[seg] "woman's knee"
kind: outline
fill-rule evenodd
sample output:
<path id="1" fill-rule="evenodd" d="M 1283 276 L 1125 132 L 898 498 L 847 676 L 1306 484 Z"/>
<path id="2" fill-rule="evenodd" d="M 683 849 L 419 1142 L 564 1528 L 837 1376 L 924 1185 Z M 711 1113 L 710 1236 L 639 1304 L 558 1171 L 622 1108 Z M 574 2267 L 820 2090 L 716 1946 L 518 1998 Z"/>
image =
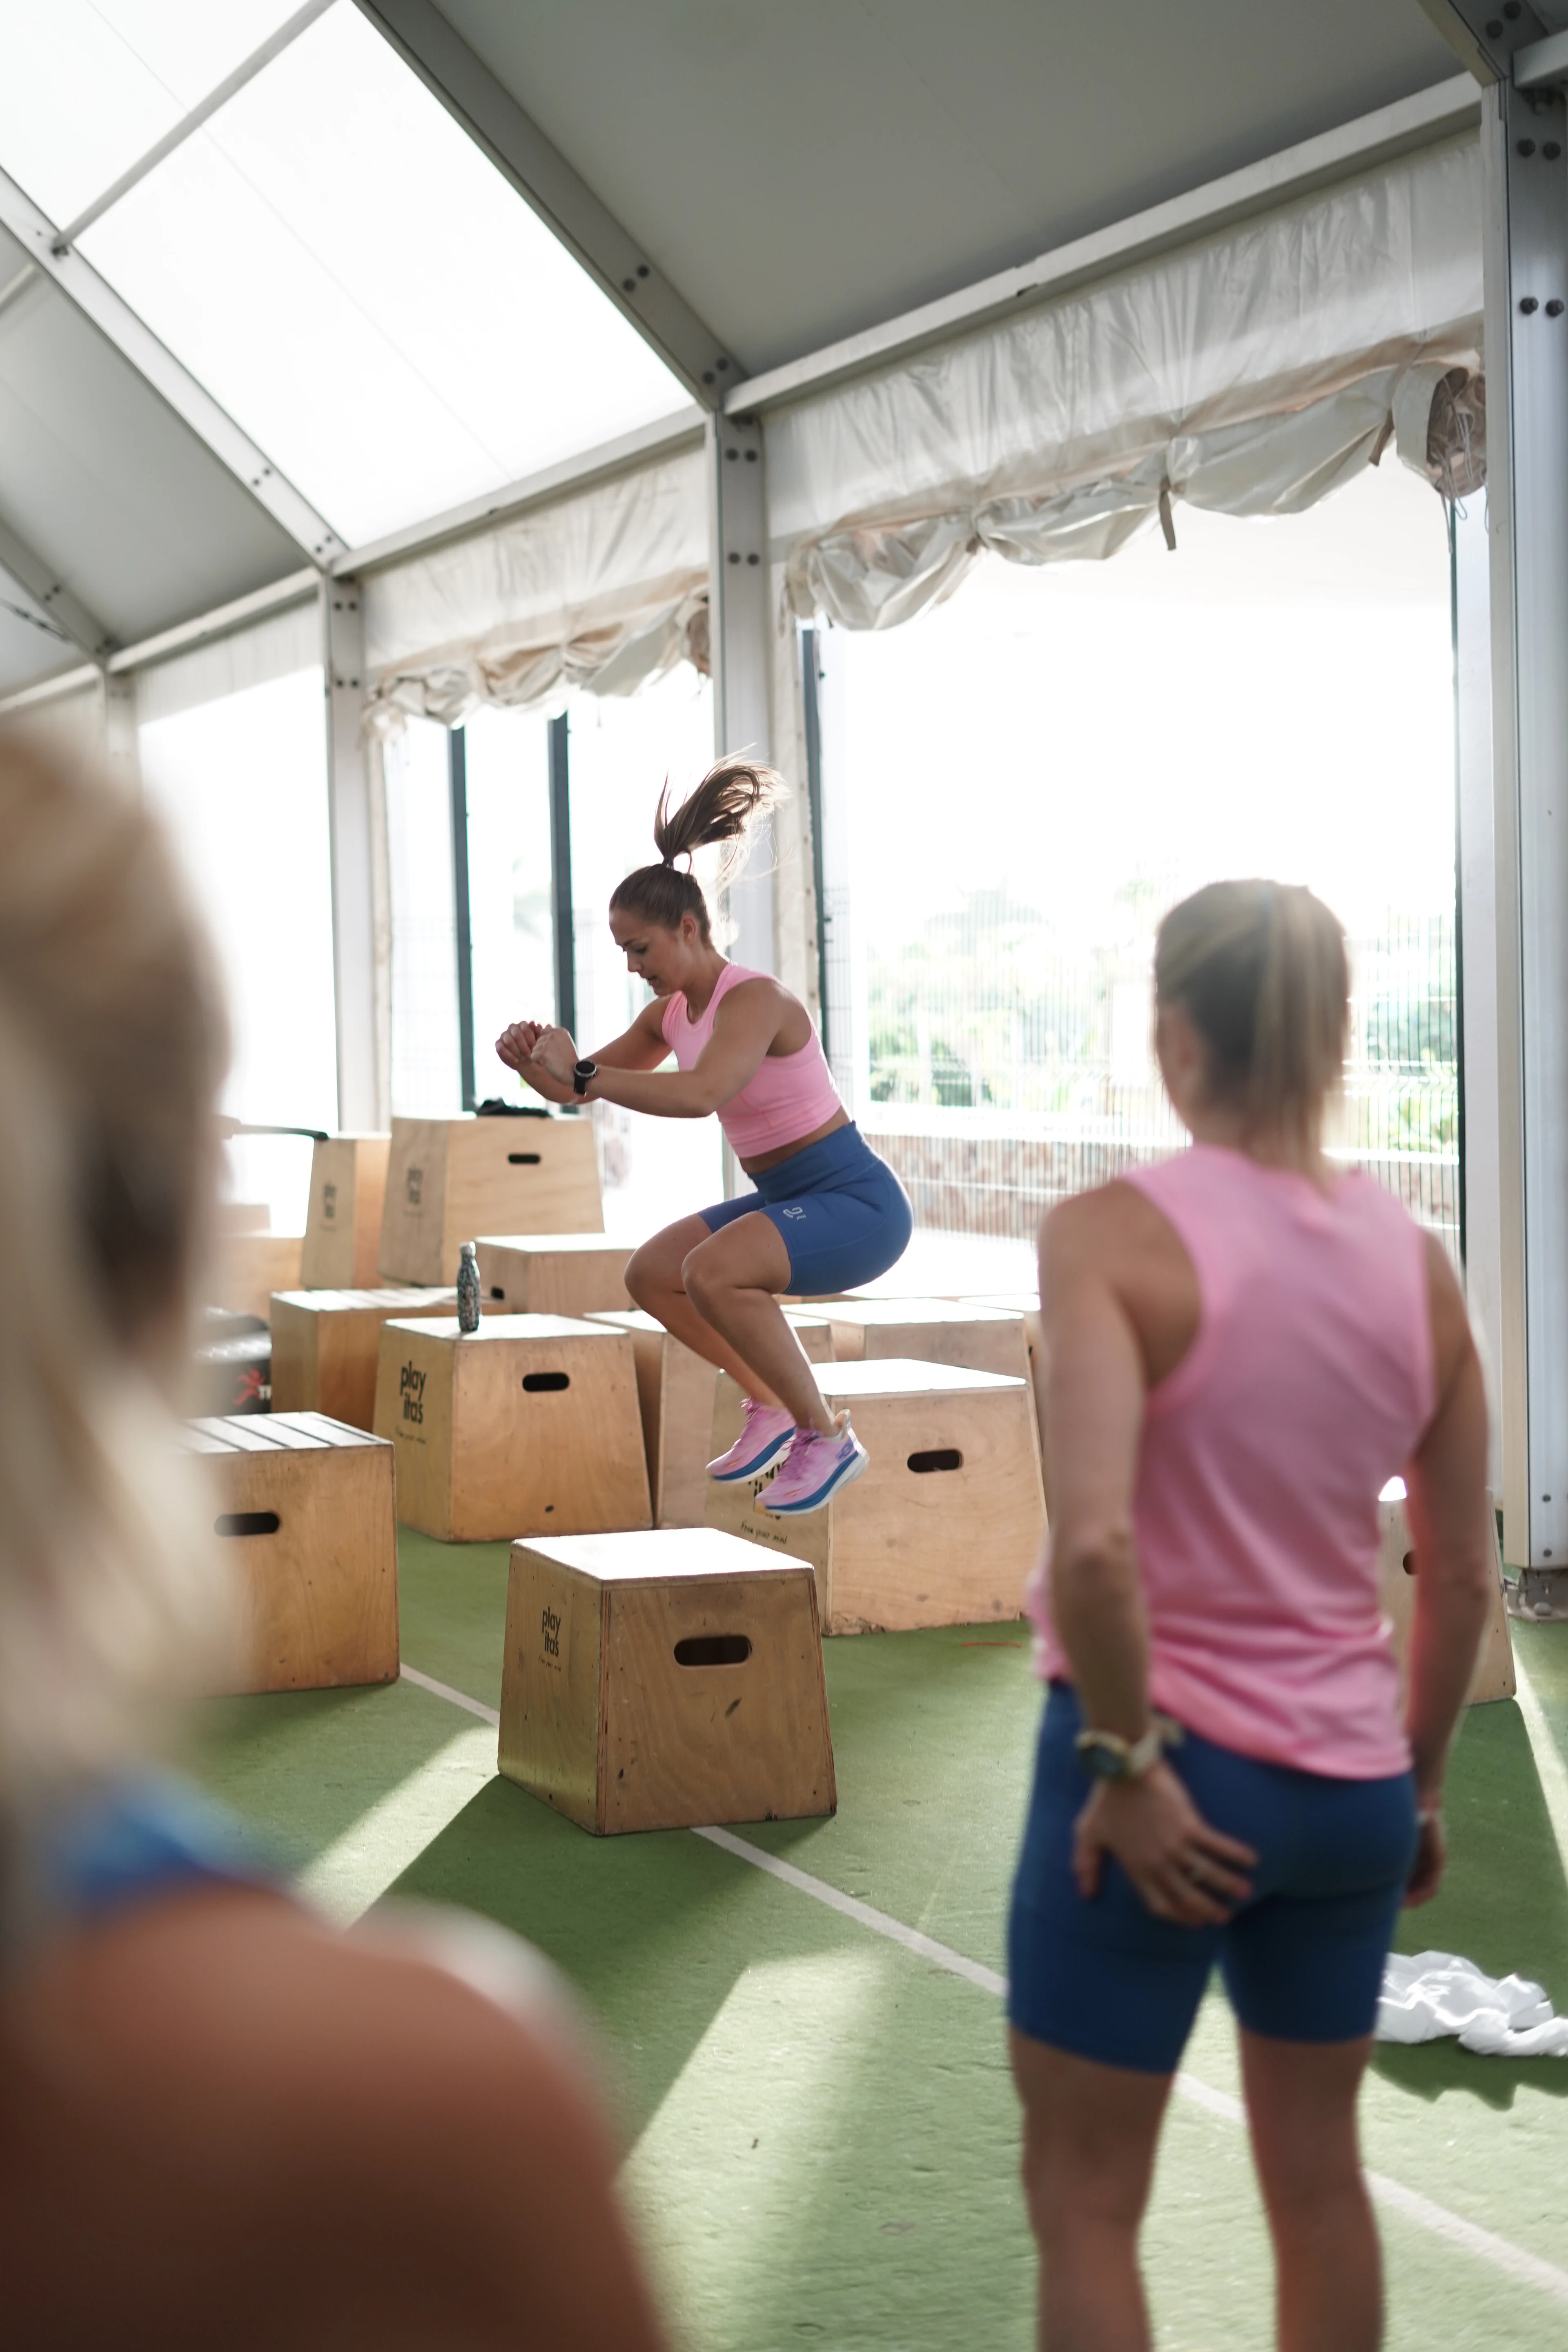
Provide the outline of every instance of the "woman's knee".
<path id="1" fill-rule="evenodd" d="M 626 1290 L 636 1305 L 646 1308 L 654 1297 L 670 1288 L 669 1270 L 661 1265 L 656 1241 L 645 1244 L 635 1252 L 627 1262 L 623 1277 Z"/>
<path id="2" fill-rule="evenodd" d="M 709 1244 L 701 1244 L 687 1254 L 680 1265 L 680 1280 L 688 1297 L 700 1312 L 726 1286 Z"/>

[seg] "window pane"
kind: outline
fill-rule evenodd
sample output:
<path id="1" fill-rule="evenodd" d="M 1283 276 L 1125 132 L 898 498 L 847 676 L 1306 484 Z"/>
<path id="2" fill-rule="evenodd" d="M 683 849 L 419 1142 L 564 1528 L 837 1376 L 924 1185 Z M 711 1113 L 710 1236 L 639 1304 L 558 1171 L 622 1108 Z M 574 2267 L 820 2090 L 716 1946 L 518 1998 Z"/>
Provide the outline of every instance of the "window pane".
<path id="1" fill-rule="evenodd" d="M 402 735 L 385 747 L 384 759 L 392 929 L 392 1110 L 401 1117 L 455 1117 L 462 1113 L 450 781 L 447 729 L 426 720 L 410 719 Z"/>
<path id="2" fill-rule="evenodd" d="M 1177 552 L 1149 538 L 1109 562 L 1026 571 L 991 562 L 941 611 L 886 635 L 831 635 L 843 716 L 826 781 L 847 812 L 847 835 L 826 824 L 836 990 L 847 995 L 857 1114 L 899 1168 L 925 1224 L 1026 1237 L 1050 1201 L 1182 1140 L 1149 1055 L 1150 979 L 1154 924 L 1172 901 L 1213 877 L 1256 874 L 1310 884 L 1342 919 L 1352 943 L 1355 1003 L 1343 1150 L 1377 1174 L 1457 1246 L 1458 1192 L 1451 660 L 1446 539 L 1441 502 L 1409 472 L 1385 466 L 1303 517 L 1247 521 L 1177 508 Z"/>
<path id="3" fill-rule="evenodd" d="M 292 0 L 0 0 L 0 163 L 59 226 L 72 220 L 267 39 L 295 11 Z"/>
<path id="4" fill-rule="evenodd" d="M 668 774 L 676 800 L 695 784 L 713 758 L 711 692 L 708 681 L 685 664 L 631 699 L 579 698 L 572 705 L 570 744 L 571 821 L 578 1039 L 584 1053 L 621 1034 L 650 994 L 629 975 L 607 928 L 610 892 L 629 870 L 656 860 L 650 831 L 659 790 Z M 641 1236 L 722 1197 L 721 1140 L 716 1120 L 655 1119 L 601 1106 L 595 1111 L 601 1136 L 607 1230 Z"/>
<path id="5" fill-rule="evenodd" d="M 645 342 L 349 0 L 343 0 L 82 238 L 82 249 L 349 542 L 360 544 L 681 407 L 687 395 Z"/>
<path id="6" fill-rule="evenodd" d="M 335 1009 L 321 672 L 314 667 L 141 726 L 139 745 L 149 798 L 166 816 L 218 953 L 228 997 L 235 1048 L 221 1108 L 241 1120 L 333 1129 L 337 1123 Z M 302 1141 L 237 1139 L 229 1148 L 228 1189 L 234 1198 L 268 1202 L 275 1231 L 302 1232 L 309 1191 L 310 1147 Z"/>
<path id="7" fill-rule="evenodd" d="M 474 714 L 465 728 L 474 1017 L 476 1091 L 479 1099 L 529 1100 L 519 1078 L 496 1058 L 493 1040 L 515 1020 L 555 1018 L 553 925 L 548 775 L 547 720 L 537 714 L 485 709 Z"/>

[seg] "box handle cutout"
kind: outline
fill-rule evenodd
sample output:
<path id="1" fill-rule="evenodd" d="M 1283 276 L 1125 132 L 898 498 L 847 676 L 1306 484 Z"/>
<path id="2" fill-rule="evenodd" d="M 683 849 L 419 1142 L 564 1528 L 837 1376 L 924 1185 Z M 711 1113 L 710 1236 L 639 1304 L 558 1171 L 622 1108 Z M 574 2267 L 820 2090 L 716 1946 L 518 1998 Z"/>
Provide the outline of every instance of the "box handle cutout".
<path id="1" fill-rule="evenodd" d="M 264 1510 L 220 1515 L 215 1522 L 215 1532 L 222 1538 L 240 1538 L 269 1535 L 278 1532 L 280 1523 L 279 1516 L 275 1511 Z"/>
<path id="2" fill-rule="evenodd" d="M 914 1452 L 909 1456 L 907 1466 L 912 1472 L 919 1474 L 957 1471 L 963 1466 L 963 1454 L 958 1449 L 950 1447 Z"/>
<path id="3" fill-rule="evenodd" d="M 1405 1573 L 1408 1576 L 1414 1576 L 1416 1571 L 1416 1559 L 1414 1550 L 1406 1550 L 1403 1556 L 1402 1566 Z"/>
<path id="4" fill-rule="evenodd" d="M 743 1664 L 752 1654 L 752 1645 L 749 1636 L 737 1634 L 714 1634 L 686 1637 L 675 1643 L 674 1652 L 676 1662 L 684 1668 Z"/>
<path id="5" fill-rule="evenodd" d="M 489 1294 L 492 1300 L 504 1302 L 505 1297 L 504 1287 L 497 1286 L 490 1286 Z"/>
<path id="6" fill-rule="evenodd" d="M 565 1391 L 570 1386 L 570 1376 L 563 1371 L 539 1371 L 524 1374 L 521 1383 L 523 1390 L 531 1393 Z"/>
<path id="7" fill-rule="evenodd" d="M 537 1166 L 541 1164 L 542 1155 L 536 1152 L 512 1152 L 508 1155 L 509 1166 Z"/>

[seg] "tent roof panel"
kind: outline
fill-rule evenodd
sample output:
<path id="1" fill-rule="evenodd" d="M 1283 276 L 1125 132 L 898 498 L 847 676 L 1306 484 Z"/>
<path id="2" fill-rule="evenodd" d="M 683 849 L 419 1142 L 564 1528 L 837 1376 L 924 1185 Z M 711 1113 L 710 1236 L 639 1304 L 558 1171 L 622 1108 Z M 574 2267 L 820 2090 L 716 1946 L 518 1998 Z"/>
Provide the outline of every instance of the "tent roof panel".
<path id="1" fill-rule="evenodd" d="M 443 14 L 750 372 L 778 364 L 1453 75 L 1455 59 L 1414 0 L 1121 0 L 1097 9 L 1020 0 L 868 0 L 852 9 L 829 0 L 609 0 L 565 10 L 548 0 L 439 0 Z"/>
<path id="2" fill-rule="evenodd" d="M 138 639 L 192 614 L 249 592 L 300 568 L 300 550 L 161 398 L 65 297 L 41 278 L 0 312 L 0 517 L 123 643 Z M 15 241 L 0 233 L 0 281 L 14 276 L 26 257 Z M 58 648 L 39 633 L 34 676 L 58 667 Z"/>

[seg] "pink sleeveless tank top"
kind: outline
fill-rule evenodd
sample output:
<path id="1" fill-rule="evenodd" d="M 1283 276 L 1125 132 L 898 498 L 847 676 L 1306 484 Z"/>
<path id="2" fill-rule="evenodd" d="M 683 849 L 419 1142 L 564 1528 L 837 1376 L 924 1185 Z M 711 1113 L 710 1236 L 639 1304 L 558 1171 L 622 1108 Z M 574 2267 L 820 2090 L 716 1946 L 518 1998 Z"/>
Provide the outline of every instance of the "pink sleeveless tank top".
<path id="1" fill-rule="evenodd" d="M 823 1127 L 842 1107 L 815 1029 L 806 1045 L 792 1055 L 764 1057 L 753 1076 L 716 1114 L 731 1148 L 742 1160 L 779 1150 Z M 717 1009 L 724 995 L 739 982 L 764 976 L 731 963 L 721 972 L 701 1017 L 691 1021 L 683 994 L 667 999 L 662 1016 L 663 1033 L 682 1071 L 692 1068 L 710 1038 Z"/>
<path id="2" fill-rule="evenodd" d="M 1148 1396 L 1134 1494 L 1134 1528 L 1151 1630 L 1151 1703 L 1199 1734 L 1248 1756 L 1336 1778 L 1376 1779 L 1408 1767 L 1396 1668 L 1376 1586 L 1379 1491 L 1406 1465 L 1436 1407 L 1424 1237 L 1399 1203 L 1366 1176 L 1344 1175 L 1327 1197 L 1302 1175 L 1262 1167 L 1240 1152 L 1202 1145 L 1125 1177 L 1166 1216 L 1190 1255 L 1201 1298 L 1199 1328 L 1185 1358 Z M 1070 1672 L 1050 1622 L 1045 1579 L 1037 1575 L 1028 1595 L 1045 1676 Z"/>

